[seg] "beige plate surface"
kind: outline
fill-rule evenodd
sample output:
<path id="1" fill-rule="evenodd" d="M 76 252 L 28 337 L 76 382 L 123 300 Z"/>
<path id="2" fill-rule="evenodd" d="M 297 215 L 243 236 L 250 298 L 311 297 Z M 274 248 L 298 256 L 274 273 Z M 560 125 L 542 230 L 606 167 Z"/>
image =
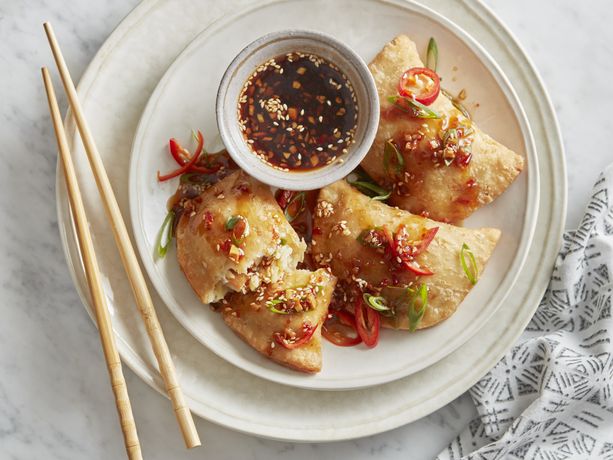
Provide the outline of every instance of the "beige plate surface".
<path id="1" fill-rule="evenodd" d="M 219 424 L 257 435 L 280 439 L 302 441 L 340 440 L 368 435 L 394 428 L 430 413 L 461 394 L 492 366 L 513 343 L 529 320 L 546 286 L 561 235 L 566 203 L 566 181 L 564 157 L 556 119 L 540 79 L 531 64 L 510 34 L 482 4 L 475 0 L 456 1 L 432 0 L 421 2 L 467 30 L 488 51 L 513 85 L 525 110 L 534 136 L 537 152 L 540 198 L 534 237 L 528 249 L 530 254 L 513 287 L 513 295 L 508 297 L 495 316 L 469 340 L 440 361 L 408 377 L 368 389 L 339 392 L 314 391 L 291 388 L 257 378 L 231 365 L 200 344 L 175 320 L 158 296 L 154 298 L 189 404 L 196 413 Z M 143 2 L 124 20 L 99 51 L 79 84 L 79 93 L 124 215 L 128 217 L 128 173 L 130 146 L 141 114 L 155 86 L 169 65 L 190 41 L 208 25 L 228 14 L 240 14 L 263 2 L 239 0 L 228 2 L 195 2 L 188 8 L 176 1 L 161 0 Z M 74 136 L 74 124 L 69 120 L 67 124 L 97 250 L 122 358 L 144 380 L 160 391 L 162 386 L 122 268 L 79 141 Z M 79 293 L 90 311 L 85 281 L 62 178 L 58 173 L 58 218 L 68 261 Z M 361 0 L 361 8 L 372 12 L 363 27 L 384 29 L 385 18 L 375 16 L 387 11 L 388 18 L 404 14 L 411 16 L 419 9 L 415 4 L 399 1 Z M 315 1 L 314 9 L 331 2 Z M 282 6 L 289 2 L 273 2 Z"/>

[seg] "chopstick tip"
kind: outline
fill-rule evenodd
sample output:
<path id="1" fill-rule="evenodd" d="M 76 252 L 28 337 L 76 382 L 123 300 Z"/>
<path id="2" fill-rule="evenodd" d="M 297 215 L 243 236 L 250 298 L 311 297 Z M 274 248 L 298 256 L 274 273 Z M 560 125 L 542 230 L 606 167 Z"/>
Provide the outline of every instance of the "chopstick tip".
<path id="1" fill-rule="evenodd" d="M 47 36 L 54 36 L 53 29 L 50 22 L 49 21 L 45 21 L 44 23 L 43 21 L 43 27 Z"/>

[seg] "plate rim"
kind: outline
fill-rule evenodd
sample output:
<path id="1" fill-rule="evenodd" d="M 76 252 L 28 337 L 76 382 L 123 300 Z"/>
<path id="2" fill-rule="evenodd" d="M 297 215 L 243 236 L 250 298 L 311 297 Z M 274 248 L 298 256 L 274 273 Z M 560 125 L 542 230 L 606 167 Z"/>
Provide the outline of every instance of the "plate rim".
<path id="1" fill-rule="evenodd" d="M 451 33 L 465 45 L 489 71 L 508 103 L 520 128 L 525 146 L 525 157 L 528 164 L 527 177 L 526 207 L 524 211 L 520 243 L 500 284 L 503 288 L 497 288 L 487 299 L 487 314 L 480 315 L 457 335 L 447 342 L 445 347 L 438 349 L 417 363 L 409 364 L 393 371 L 371 373 L 362 377 L 316 379 L 283 369 L 264 367 L 240 353 L 227 353 L 224 342 L 209 342 L 192 323 L 185 309 L 178 305 L 156 266 L 156 261 L 151 255 L 145 235 L 142 217 L 143 202 L 138 190 L 142 180 L 136 167 L 143 157 L 135 153 L 143 150 L 147 128 L 168 85 L 177 72 L 221 27 L 237 18 L 246 16 L 260 8 L 293 0 L 263 0 L 232 14 L 225 15 L 210 23 L 195 36 L 172 61 L 150 95 L 137 125 L 130 151 L 128 197 L 132 234 L 139 252 L 140 259 L 153 286 L 177 321 L 198 341 L 218 356 L 233 365 L 260 378 L 284 385 L 311 390 L 338 391 L 366 388 L 391 382 L 406 377 L 422 370 L 452 353 L 474 336 L 501 307 L 513 288 L 529 253 L 537 221 L 537 213 L 540 201 L 540 182 L 536 147 L 532 131 L 522 104 L 510 80 L 490 54 L 465 30 L 439 13 L 423 5 L 410 1 L 372 0 L 398 7 L 436 22 Z"/>
<path id="2" fill-rule="evenodd" d="M 414 421 L 437 410 L 463 393 L 493 366 L 505 354 L 522 332 L 536 309 L 549 280 L 549 272 L 536 276 L 525 296 L 533 306 L 522 315 L 517 332 L 512 334 L 501 334 L 497 343 L 506 343 L 503 347 L 493 347 L 479 364 L 471 368 L 472 372 L 462 375 L 436 397 L 422 401 L 416 406 L 407 407 L 390 417 L 383 423 L 376 421 L 331 431 L 297 428 L 273 431 L 267 426 L 263 428 L 257 421 L 246 421 L 230 418 L 218 409 L 185 394 L 194 412 L 205 419 L 236 431 L 271 439 L 301 442 L 318 442 L 347 440 L 380 433 Z M 542 99 L 536 114 L 547 129 L 541 140 L 547 148 L 545 153 L 553 159 L 550 190 L 556 193 L 558 218 L 550 217 L 543 235 L 543 262 L 553 265 L 563 235 L 568 191 L 567 186 L 565 151 L 558 121 L 549 95 L 535 66 L 515 36 L 481 0 L 461 0 L 462 5 L 473 12 L 476 19 L 484 24 L 490 37 L 497 38 L 515 57 L 515 61 L 523 61 L 520 66 L 534 84 L 532 91 Z M 72 225 L 61 166 L 58 162 L 56 169 L 56 207 L 58 215 L 58 226 L 63 250 L 73 283 L 86 311 L 93 320 L 92 312 L 82 271 L 77 273 L 76 266 L 82 264 Z M 161 0 L 145 0 L 138 5 L 121 21 L 96 54 L 84 72 L 77 88 L 82 101 L 96 79 L 96 72 L 102 65 L 107 56 L 132 26 L 143 20 L 146 13 Z M 156 370 L 139 355 L 118 335 L 119 351 L 125 364 L 155 390 L 164 395 L 163 383 Z M 65 121 L 71 149 L 79 142 L 74 124 L 69 112 Z"/>

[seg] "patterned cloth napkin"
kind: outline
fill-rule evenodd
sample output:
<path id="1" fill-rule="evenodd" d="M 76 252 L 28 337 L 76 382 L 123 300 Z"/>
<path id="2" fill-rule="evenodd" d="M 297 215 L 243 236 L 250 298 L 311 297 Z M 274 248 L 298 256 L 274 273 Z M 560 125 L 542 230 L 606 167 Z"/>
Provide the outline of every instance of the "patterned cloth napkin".
<path id="1" fill-rule="evenodd" d="M 613 284 L 613 164 L 602 174 L 596 183 L 584 216 L 578 229 L 566 232 L 548 288 L 538 309 L 518 343 L 498 364 L 469 391 L 480 415 L 439 455 L 438 460 L 458 459 L 613 459 L 613 318 L 612 314 Z"/>

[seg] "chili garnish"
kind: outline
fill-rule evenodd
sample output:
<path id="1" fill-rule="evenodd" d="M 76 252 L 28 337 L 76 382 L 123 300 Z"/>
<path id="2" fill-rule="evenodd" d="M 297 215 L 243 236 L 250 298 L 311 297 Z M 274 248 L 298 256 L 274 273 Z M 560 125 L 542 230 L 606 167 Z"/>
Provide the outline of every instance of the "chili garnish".
<path id="1" fill-rule="evenodd" d="M 412 98 L 422 104 L 427 106 L 433 103 L 440 93 L 440 78 L 434 70 L 424 67 L 414 67 L 404 72 L 399 81 L 398 91 L 401 96 Z"/>
<path id="2" fill-rule="evenodd" d="M 432 275 L 434 273 L 426 268 L 421 266 L 416 262 L 415 258 L 425 251 L 432 241 L 438 231 L 438 227 L 431 228 L 426 230 L 419 241 L 411 241 L 405 225 L 401 225 L 393 235 L 386 226 L 364 230 L 360 234 L 357 239 L 363 245 L 377 249 L 382 249 L 386 257 L 395 265 L 405 270 L 410 271 L 417 275 L 424 276 Z"/>
<path id="3" fill-rule="evenodd" d="M 328 313 L 327 318 L 322 327 L 322 334 L 327 340 L 336 345 L 345 347 L 354 346 L 362 342 L 362 339 L 357 331 L 355 316 L 346 310 L 342 310 L 330 309 Z"/>
<path id="4" fill-rule="evenodd" d="M 422 239 L 417 244 L 409 242 L 407 229 L 403 224 L 397 231 L 394 238 L 395 245 L 394 250 L 396 257 L 401 260 L 400 265 L 404 268 L 418 275 L 424 276 L 433 275 L 432 271 L 419 265 L 415 259 L 419 255 L 424 252 L 432 241 L 438 231 L 438 227 L 429 229 L 422 235 Z"/>
<path id="5" fill-rule="evenodd" d="M 290 350 L 298 348 L 304 345 L 310 341 L 314 333 L 317 328 L 317 325 L 313 325 L 308 322 L 304 322 L 302 326 L 303 335 L 299 337 L 288 337 L 288 334 L 286 332 L 280 333 L 278 332 L 274 333 L 273 337 L 276 343 L 277 343 L 285 348 Z"/>
<path id="6" fill-rule="evenodd" d="M 222 164 L 213 165 L 208 167 L 197 165 L 198 160 L 202 152 L 204 152 L 204 140 L 201 131 L 198 131 L 196 136 L 198 143 L 195 152 L 190 156 L 186 149 L 184 149 L 174 137 L 169 140 L 169 149 L 172 156 L 180 167 L 162 176 L 158 170 L 158 180 L 161 182 L 168 180 L 189 172 L 204 174 L 212 174 L 219 170 Z"/>
<path id="7" fill-rule="evenodd" d="M 285 210 L 289 202 L 295 194 L 296 192 L 289 190 L 282 189 L 278 189 L 276 193 L 275 194 L 275 198 L 282 210 Z"/>
<path id="8" fill-rule="evenodd" d="M 169 140 L 169 147 L 171 154 L 180 166 L 181 167 L 162 176 L 158 170 L 158 179 L 160 182 L 168 180 L 181 175 L 184 173 L 189 172 L 195 165 L 204 147 L 204 140 L 201 131 L 198 131 L 198 145 L 193 155 L 188 159 L 183 159 L 179 153 L 184 153 L 177 140 L 173 138 Z"/>
<path id="9" fill-rule="evenodd" d="M 355 307 L 356 328 L 358 333 L 365 345 L 371 348 L 375 347 L 378 343 L 380 327 L 380 320 L 379 313 L 371 308 L 365 306 L 362 297 L 358 296 Z"/>

